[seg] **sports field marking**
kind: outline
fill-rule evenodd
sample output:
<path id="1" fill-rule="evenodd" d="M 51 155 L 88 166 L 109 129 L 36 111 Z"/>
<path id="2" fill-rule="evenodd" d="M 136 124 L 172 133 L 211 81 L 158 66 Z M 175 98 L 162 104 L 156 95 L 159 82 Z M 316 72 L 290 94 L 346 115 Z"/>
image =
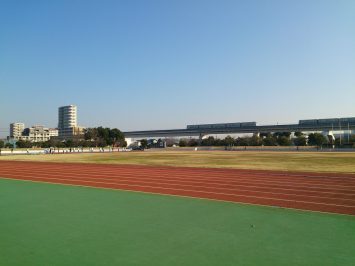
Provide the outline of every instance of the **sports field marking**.
<path id="1" fill-rule="evenodd" d="M 270 191 L 270 187 L 260 187 L 261 183 L 259 183 L 259 186 L 251 185 L 238 185 L 229 183 L 213 182 L 192 181 L 184 180 L 186 181 L 175 180 L 172 178 L 159 178 L 160 176 L 153 178 L 138 178 L 133 175 L 127 175 L 123 176 L 119 175 L 112 176 L 108 176 L 88 174 L 80 174 L 67 173 L 68 176 L 73 177 L 81 177 L 85 176 L 85 180 L 87 178 L 94 180 L 117 181 L 136 181 L 148 183 L 160 183 L 169 185 L 169 184 L 185 186 L 204 187 L 209 188 L 213 188 L 228 189 L 235 190 L 240 187 L 245 188 L 250 188 L 257 189 L 261 192 L 266 192 L 273 193 Z M 340 192 L 343 195 L 349 195 L 353 196 L 355 190 L 348 193 L 343 191 L 339 192 L 328 192 L 313 190 L 290 189 L 281 189 L 276 189 L 279 190 L 303 192 L 309 192 L 309 194 L 296 194 L 294 195 L 314 196 L 314 193 L 327 194 L 332 194 L 339 195 Z M 18 174 L 21 176 L 26 173 L 43 175 L 42 171 L 37 173 L 36 172 L 20 171 L 14 171 L 7 173 L 3 172 L 3 174 Z M 293 193 L 287 193 L 273 192 L 276 194 L 286 194 L 290 195 Z M 62 175 L 57 173 L 51 173 L 51 176 Z M 207 186 L 209 185 L 213 185 L 213 187 Z M 247 191 L 251 189 L 249 189 L 243 189 Z M 323 197 L 326 198 L 332 198 L 330 197 Z"/>
<path id="2" fill-rule="evenodd" d="M 240 173 L 238 170 L 222 171 L 217 174 L 212 171 L 185 168 L 180 172 L 178 168 L 131 167 L 111 167 L 105 165 L 105 169 L 94 165 L 74 164 L 63 164 L 63 168 L 58 164 L 47 164 L 13 163 L 7 164 L 0 166 L 0 175 L 16 179 L 50 180 L 56 183 L 82 184 L 97 187 L 110 187 L 123 190 L 130 190 L 169 194 L 218 199 L 236 202 L 245 202 L 255 204 L 268 205 L 344 213 L 351 214 L 355 213 L 355 206 L 354 201 L 355 189 L 351 189 L 352 178 L 347 178 L 343 181 L 337 180 L 347 186 L 336 186 L 333 179 L 330 183 L 319 184 L 320 180 L 309 182 L 307 178 L 280 177 L 282 179 L 268 181 L 266 178 L 274 179 L 273 173 L 265 173 L 262 178 L 250 171 Z M 280 190 L 284 188 L 296 188 L 304 191 Z M 304 193 L 310 193 L 309 189 L 315 190 L 312 195 Z M 246 189 L 245 185 L 255 186 Z M 320 193 L 326 191 L 334 194 Z M 244 183 L 244 188 L 239 185 Z"/>
<path id="3" fill-rule="evenodd" d="M 118 176 L 110 178 L 99 178 L 93 177 L 96 175 L 80 175 L 76 174 L 77 178 L 70 180 L 85 181 L 89 180 L 100 181 L 116 181 L 110 183 L 119 184 L 143 184 L 168 185 L 178 187 L 182 187 L 201 188 L 217 190 L 224 191 L 249 192 L 263 194 L 270 194 L 282 196 L 293 196 L 306 198 L 310 198 L 340 201 L 351 201 L 355 203 L 355 199 L 353 196 L 354 193 L 348 193 L 352 196 L 350 199 L 342 197 L 337 193 L 338 197 L 323 196 L 315 195 L 308 195 L 293 193 L 286 193 L 267 191 L 258 191 L 249 189 L 231 188 L 233 186 L 225 187 L 221 187 L 201 185 L 196 185 L 188 184 L 191 182 L 186 182 L 182 184 L 170 180 L 172 182 L 165 182 L 165 179 L 151 178 L 153 179 L 147 178 L 142 179 L 136 178 L 122 178 Z M 30 172 L 20 171 L 16 171 L 16 173 L 7 173 L 14 177 L 32 177 L 36 174 L 35 177 L 45 177 L 43 178 L 62 176 L 61 174 L 53 173 L 51 175 L 40 173 L 30 173 L 30 175 L 27 174 Z M 73 174 L 66 174 L 72 178 Z M 214 184 L 219 185 L 219 182 Z M 313 192 L 318 194 L 318 191 Z M 7 174 L 4 171 L 3 174 Z M 256 185 L 255 188 L 259 188 Z"/>
<path id="4" fill-rule="evenodd" d="M 267 180 L 267 178 L 255 178 L 254 175 L 250 175 L 247 177 L 244 175 L 235 176 L 238 178 L 233 178 L 233 176 L 220 178 L 216 178 L 216 176 L 212 174 L 209 178 L 205 178 L 204 175 L 188 174 L 190 175 L 179 175 L 177 176 L 174 172 L 174 181 L 178 180 L 185 181 L 203 182 L 205 183 L 209 181 L 213 182 L 218 181 L 220 185 L 229 180 L 228 185 L 235 183 L 238 184 L 243 184 L 243 182 L 249 183 L 251 176 L 253 181 L 261 181 L 265 185 L 269 184 L 273 186 L 276 185 L 290 185 L 293 187 L 303 188 L 303 187 L 307 186 L 307 188 L 329 188 L 329 184 L 331 184 L 333 188 L 337 188 L 341 191 L 344 187 L 344 191 L 351 189 L 355 189 L 355 184 L 344 181 L 347 184 L 341 185 L 338 184 L 340 181 L 327 182 L 327 180 L 302 181 L 302 186 L 295 184 L 295 180 L 287 179 L 285 178 L 274 181 L 274 176 L 267 177 L 273 180 Z M 67 174 L 76 175 L 80 175 L 83 173 L 87 173 L 92 176 L 105 176 L 115 174 L 115 175 L 119 174 L 121 178 L 122 176 L 131 177 L 129 176 L 140 177 L 150 179 L 149 175 L 148 177 L 149 171 L 142 173 L 135 173 L 131 175 L 132 171 L 109 171 L 104 173 L 101 171 L 97 172 L 93 171 L 78 171 L 76 172 L 71 170 L 70 172 L 66 172 Z M 27 167 L 20 171 L 35 172 L 31 170 L 39 171 L 43 172 L 45 169 L 36 168 L 31 169 Z M 1 168 L 4 170 L 8 170 L 12 173 L 20 170 L 19 168 L 14 169 L 12 168 Z M 167 180 L 170 178 L 171 174 L 159 174 L 159 177 L 163 177 Z M 62 171 L 64 170 L 59 168 L 57 169 L 46 169 L 47 171 L 51 171 L 55 170 Z M 156 175 L 156 172 L 153 173 Z M 239 177 L 243 176 L 243 178 Z"/>
<path id="5" fill-rule="evenodd" d="M 175 175 L 166 175 L 151 173 L 151 177 L 148 172 L 143 175 L 135 174 L 134 172 L 120 173 L 122 172 L 113 171 L 110 173 L 103 174 L 92 171 L 89 172 L 81 171 L 81 173 L 70 171 L 64 173 L 73 176 L 81 176 L 85 174 L 92 177 L 104 177 L 108 179 L 118 179 L 116 178 L 125 179 L 123 178 L 131 179 L 136 178 L 134 179 L 158 180 L 171 181 L 175 183 L 179 182 L 182 184 L 189 184 L 196 183 L 203 184 L 224 185 L 228 186 L 241 185 L 252 185 L 258 182 L 258 185 L 273 187 L 278 185 L 282 185 L 280 189 L 289 187 L 293 190 L 305 191 L 309 191 L 309 188 L 319 189 L 324 193 L 324 188 L 329 190 L 329 186 L 323 185 L 319 186 L 318 184 L 307 185 L 302 185 L 300 186 L 295 184 L 295 181 L 281 182 L 273 182 L 275 181 L 265 182 L 264 180 L 260 180 L 256 179 L 252 176 L 244 179 L 227 179 L 211 178 L 207 179 L 201 178 L 196 178 L 196 176 L 191 175 L 188 179 L 186 178 L 175 177 Z M 44 170 L 36 169 L 36 171 L 28 170 L 27 168 L 22 170 L 17 168 L 17 170 L 11 170 L 5 171 L 2 168 L 2 172 L 7 174 L 20 173 L 35 173 L 42 174 Z M 346 191 L 350 191 L 351 194 L 355 188 L 347 184 L 344 186 L 334 186 L 332 183 L 331 187 L 333 192 L 335 187 L 337 189 L 335 190 L 346 194 Z M 45 173 L 59 174 L 58 172 L 50 169 L 46 169 Z"/>
<path id="6" fill-rule="evenodd" d="M 202 173 L 212 173 L 210 172 L 226 174 L 238 172 L 243 173 L 251 173 L 256 175 L 260 174 L 264 176 L 266 174 L 275 176 L 298 177 L 318 177 L 336 179 L 339 174 L 341 179 L 348 178 L 354 180 L 355 178 L 355 173 L 348 173 L 326 172 L 295 172 L 283 170 L 268 170 L 246 169 L 220 168 L 204 168 L 176 166 L 151 166 L 128 164 L 105 164 L 83 163 L 77 162 L 73 163 L 69 162 L 56 162 L 34 161 L 13 161 L 5 160 L 0 162 L 3 165 L 26 165 L 30 166 L 37 165 L 42 167 L 45 166 L 60 167 L 60 169 L 73 168 L 81 165 L 86 168 L 100 169 L 104 170 L 108 169 L 142 169 L 146 170 L 153 167 L 155 171 L 177 170 L 181 173 L 195 171 Z"/>
<path id="7" fill-rule="evenodd" d="M 293 200 L 277 198 L 264 197 L 247 195 L 235 194 L 217 192 L 213 192 L 200 190 L 192 190 L 173 188 L 169 188 L 157 186 L 151 186 L 135 184 L 127 184 L 107 182 L 93 181 L 80 180 L 76 180 L 64 178 L 42 177 L 36 177 L 32 176 L 27 178 L 34 179 L 39 181 L 45 179 L 55 180 L 69 182 L 68 184 L 71 184 L 71 182 L 76 182 L 88 184 L 114 185 L 131 187 L 132 188 L 134 187 L 138 189 L 135 191 L 141 191 L 140 189 L 150 188 L 151 189 L 158 189 L 170 191 L 183 192 L 187 192 L 200 193 L 210 195 L 219 195 L 237 197 L 235 198 L 241 197 L 257 199 L 266 200 L 271 200 L 276 202 L 281 201 L 296 203 L 302 203 L 320 205 L 326 206 L 341 207 L 352 209 L 354 209 L 354 206 L 350 205 L 338 204 L 334 204 L 314 202 L 309 201 Z M 22 180 L 22 177 L 14 177 L 12 178 Z M 120 189 L 125 190 L 124 188 L 120 187 Z M 178 193 L 173 195 L 180 195 Z"/>
<path id="8" fill-rule="evenodd" d="M 280 177 L 282 178 L 275 177 L 275 174 L 266 172 L 262 176 L 258 175 L 253 172 L 248 173 L 235 173 L 231 176 L 228 172 L 217 175 L 217 174 L 211 171 L 208 175 L 214 178 L 223 175 L 223 180 L 228 180 L 229 178 L 236 179 L 238 177 L 245 177 L 246 174 L 249 176 L 253 175 L 254 179 L 257 175 L 260 180 L 264 179 L 268 180 L 272 176 L 273 180 L 286 181 L 292 179 L 293 182 L 296 179 L 288 177 Z M 305 181 L 310 184 L 315 183 L 315 184 L 320 181 L 323 183 L 330 183 L 337 184 L 339 180 L 343 180 L 345 182 L 349 185 L 350 183 L 354 183 L 355 178 L 346 179 L 342 178 L 338 180 L 334 180 L 334 177 L 320 178 L 315 177 L 312 175 L 307 176 L 303 176 L 300 180 Z M 186 179 L 187 175 L 183 173 L 181 174 L 174 172 L 174 174 L 177 178 L 178 174 L 182 178 Z M 202 171 L 198 175 L 204 180 L 208 180 Z M 74 170 L 71 168 L 55 168 L 53 167 L 49 169 L 56 169 L 60 171 L 67 169 Z M 188 178 L 196 176 L 194 172 L 189 172 Z M 40 168 L 36 168 L 26 167 L 26 169 L 38 169 L 43 170 L 46 169 L 42 167 Z M 117 169 L 123 174 L 128 169 Z M 149 169 L 145 169 L 143 174 L 149 173 Z M 112 171 L 116 171 L 116 169 L 111 169 L 107 172 L 112 173 Z M 135 174 L 138 175 L 142 175 L 142 173 L 136 171 Z M 100 170 L 100 173 L 108 173 L 104 170 Z M 89 173 L 93 173 L 91 169 L 88 169 Z M 160 171 L 154 169 L 155 174 Z M 86 170 L 81 168 L 80 173 Z M 14 170 L 13 166 L 8 168 L 9 169 Z M 166 169 L 165 171 L 171 169 Z M 239 178 L 237 179 L 243 179 Z M 133 170 L 128 170 L 131 171 Z"/>
<path id="9" fill-rule="evenodd" d="M 239 202 L 231 201 L 233 200 L 215 199 L 202 197 L 182 195 L 168 194 L 161 193 L 157 192 L 149 192 L 133 190 L 116 188 L 102 187 L 96 187 L 80 184 L 75 184 L 59 183 L 48 181 L 42 181 L 22 179 L 16 179 L 4 177 L 0 177 L 0 179 L 15 180 L 32 183 L 43 183 L 47 184 L 56 185 L 79 187 L 87 188 L 92 189 L 100 189 L 112 191 L 122 191 L 135 193 L 139 193 L 148 194 L 172 197 L 179 197 L 183 198 L 196 199 L 204 201 L 214 201 L 221 202 L 230 203 L 234 204 L 235 203 L 248 206 L 257 206 L 280 209 L 278 208 L 289 210 L 303 212 L 307 212 L 323 214 L 338 215 L 348 217 L 353 217 L 353 214 L 343 213 L 339 213 L 331 211 L 324 211 L 308 209 L 296 208 L 288 207 L 276 206 L 265 204 L 257 203 Z"/>
<path id="10" fill-rule="evenodd" d="M 331 204 L 314 202 L 295 200 L 284 199 L 276 198 L 272 198 L 256 196 L 245 195 L 214 192 L 210 192 L 195 190 L 190 190 L 174 188 L 168 188 L 156 186 L 136 185 L 128 184 L 124 184 L 124 186 L 133 187 L 135 187 L 139 189 L 133 191 L 140 191 L 139 188 L 147 188 L 167 190 L 173 191 L 192 192 L 208 194 L 220 195 L 229 196 L 242 197 L 260 199 L 272 200 L 277 201 L 281 201 L 302 203 L 322 205 L 326 206 L 330 206 L 350 208 L 354 208 L 354 206 L 339 204 Z M 85 183 L 89 183 L 107 185 L 120 185 L 120 184 L 108 182 L 92 181 L 82 181 Z M 63 181 L 75 181 L 71 179 L 45 177 L 44 179 L 56 180 Z M 34 177 L 27 177 L 32 179 L 34 179 L 39 181 L 43 179 L 35 177 Z M 22 180 L 21 178 L 13 178 L 15 179 Z M 59 182 L 60 183 L 52 182 L 58 184 L 63 184 Z M 124 190 L 126 189 L 120 188 L 120 190 Z M 176 195 L 180 195 L 178 194 L 173 194 Z M 69 185 L 72 183 L 68 183 Z M 94 187 L 96 186 L 91 186 Z M 165 193 L 160 193 L 163 194 Z"/>
<path id="11" fill-rule="evenodd" d="M 153 180 L 153 178 L 145 178 L 148 180 Z M 94 174 L 91 174 L 92 178 L 93 176 L 97 176 L 99 174 L 92 175 Z M 123 178 L 121 174 L 118 178 L 123 179 L 121 178 Z M 112 179 L 116 180 L 117 178 L 118 177 L 115 177 Z M 220 184 L 216 183 L 214 184 L 218 185 Z M 226 183 L 226 185 L 231 185 L 227 183 Z M 187 183 L 183 183 L 182 185 L 183 185 Z M 188 183 L 186 184 L 191 184 L 192 183 Z M 72 173 L 69 174 L 73 175 Z M 14 173 L 14 171 L 11 172 Z M 82 175 L 83 174 L 79 175 L 82 176 Z M 175 182 L 177 181 L 175 180 L 174 180 Z M 133 177 L 135 177 L 134 175 Z M 253 180 L 254 182 L 254 179 Z"/>
<path id="12" fill-rule="evenodd" d="M 82 170 L 86 169 L 91 169 L 105 171 L 108 169 L 112 170 L 119 169 L 121 170 L 142 169 L 145 171 L 149 171 L 149 169 L 154 169 L 155 173 L 160 171 L 164 172 L 169 171 L 177 171 L 181 174 L 184 174 L 184 172 L 188 172 L 190 175 L 197 171 L 201 174 L 204 173 L 208 173 L 210 176 L 213 172 L 214 175 L 223 174 L 224 176 L 232 174 L 235 177 L 239 175 L 248 174 L 252 174 L 261 178 L 265 177 L 265 175 L 270 176 L 277 177 L 281 177 L 281 179 L 293 177 L 299 177 L 301 180 L 305 178 L 322 178 L 322 181 L 332 181 L 337 179 L 344 180 L 355 182 L 355 174 L 349 174 L 329 173 L 325 176 L 324 173 L 305 172 L 298 174 L 294 173 L 294 172 L 262 170 L 233 169 L 206 168 L 176 167 L 169 167 L 171 166 L 164 167 L 154 166 L 152 167 L 136 165 L 112 165 L 108 164 L 102 165 L 102 164 L 72 163 L 65 163 L 65 165 L 60 163 L 32 162 L 24 161 L 26 162 L 13 161 L 3 161 L 0 163 L 6 165 L 6 163 L 7 162 L 11 162 L 8 165 L 12 167 L 17 164 L 21 165 L 26 165 L 26 168 L 30 167 L 39 168 L 33 165 L 37 165 L 42 168 L 50 166 L 52 169 L 56 169 L 60 170 L 77 168 L 79 165 L 83 166 Z M 62 166 L 58 167 L 58 164 Z"/>

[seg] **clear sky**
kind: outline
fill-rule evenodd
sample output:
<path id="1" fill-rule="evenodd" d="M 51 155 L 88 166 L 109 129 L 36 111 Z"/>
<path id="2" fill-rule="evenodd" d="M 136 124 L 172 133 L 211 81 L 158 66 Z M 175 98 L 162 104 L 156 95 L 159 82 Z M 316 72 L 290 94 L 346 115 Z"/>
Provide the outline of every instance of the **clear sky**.
<path id="1" fill-rule="evenodd" d="M 181 0 L 170 1 L 142 0 L 82 0 L 32 1 L 24 0 L 0 0 L 0 127 L 2 137 L 7 134 L 8 124 L 15 121 L 23 122 L 27 125 L 40 124 L 52 127 L 57 126 L 57 110 L 60 105 L 74 104 L 78 106 L 79 124 L 83 126 L 100 126 L 117 127 L 123 130 L 178 128 L 195 123 L 255 121 L 261 124 L 296 122 L 300 119 L 355 116 L 355 1 L 299 0 L 261 1 Z"/>

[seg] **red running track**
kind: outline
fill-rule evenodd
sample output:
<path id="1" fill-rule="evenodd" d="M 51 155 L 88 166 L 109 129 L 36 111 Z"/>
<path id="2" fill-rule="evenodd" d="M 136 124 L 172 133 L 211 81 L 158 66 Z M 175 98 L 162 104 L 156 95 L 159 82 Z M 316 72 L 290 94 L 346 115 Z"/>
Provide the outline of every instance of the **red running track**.
<path id="1" fill-rule="evenodd" d="M 280 207 L 326 212 L 355 215 L 355 174 L 316 173 L 248 170 L 199 168 L 155 167 L 122 165 L 54 163 L 0 161 L 0 177 L 23 180 L 105 188 L 154 193 L 201 198 Z"/>

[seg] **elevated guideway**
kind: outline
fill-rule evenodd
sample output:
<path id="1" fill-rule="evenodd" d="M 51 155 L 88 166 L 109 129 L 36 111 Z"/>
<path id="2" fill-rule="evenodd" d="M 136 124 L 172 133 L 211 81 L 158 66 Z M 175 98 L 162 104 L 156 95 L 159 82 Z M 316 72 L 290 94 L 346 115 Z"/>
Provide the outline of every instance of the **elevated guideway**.
<path id="1" fill-rule="evenodd" d="M 139 131 L 130 131 L 124 132 L 126 138 L 133 138 L 168 137 L 182 137 L 187 136 L 196 137 L 201 137 L 207 135 L 223 134 L 254 133 L 284 132 L 295 132 L 299 131 L 304 132 L 321 131 L 319 132 L 332 131 L 349 131 L 347 130 L 355 131 L 355 123 L 342 123 L 338 125 L 325 124 L 323 125 L 294 124 L 274 125 L 265 125 L 235 128 L 212 128 L 182 129 L 153 130 Z"/>

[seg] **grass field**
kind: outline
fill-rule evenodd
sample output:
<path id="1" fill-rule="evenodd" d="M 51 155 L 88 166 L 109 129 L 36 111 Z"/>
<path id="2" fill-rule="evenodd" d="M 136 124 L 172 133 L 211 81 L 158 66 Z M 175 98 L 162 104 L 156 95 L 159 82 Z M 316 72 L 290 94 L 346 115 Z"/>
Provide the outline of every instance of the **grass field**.
<path id="1" fill-rule="evenodd" d="M 355 216 L 323 214 L 269 207 L 264 207 L 159 195 L 68 186 L 0 179 L 0 251 L 1 265 L 166 265 L 323 265 L 354 265 L 355 255 L 353 248 L 355 244 Z"/>
<path id="2" fill-rule="evenodd" d="M 200 167 L 212 167 L 229 168 L 252 169 L 275 170 L 298 171 L 329 172 L 344 172 L 355 173 L 355 152 L 266 152 L 259 151 L 255 152 L 249 151 L 160 151 L 145 151 L 143 152 L 99 153 L 46 155 L 29 155 L 1 156 L 0 160 L 24 160 L 54 162 L 69 162 L 92 163 L 127 164 L 150 165 L 154 165 Z"/>

